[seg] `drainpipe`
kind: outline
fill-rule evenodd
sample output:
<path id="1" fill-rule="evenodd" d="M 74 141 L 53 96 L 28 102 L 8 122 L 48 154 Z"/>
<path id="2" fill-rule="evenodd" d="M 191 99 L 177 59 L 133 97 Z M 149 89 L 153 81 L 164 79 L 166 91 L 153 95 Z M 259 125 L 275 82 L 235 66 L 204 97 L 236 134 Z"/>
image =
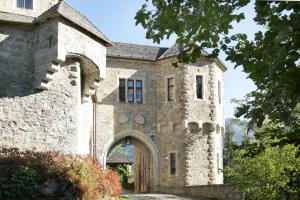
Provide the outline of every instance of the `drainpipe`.
<path id="1" fill-rule="evenodd" d="M 92 155 L 95 160 L 96 160 L 97 156 L 96 158 L 96 129 L 97 131 L 96 127 L 97 123 L 96 122 L 96 114 L 97 108 L 96 110 L 97 106 L 97 99 L 96 94 L 92 96 L 93 106 L 93 124 L 92 139 Z"/>

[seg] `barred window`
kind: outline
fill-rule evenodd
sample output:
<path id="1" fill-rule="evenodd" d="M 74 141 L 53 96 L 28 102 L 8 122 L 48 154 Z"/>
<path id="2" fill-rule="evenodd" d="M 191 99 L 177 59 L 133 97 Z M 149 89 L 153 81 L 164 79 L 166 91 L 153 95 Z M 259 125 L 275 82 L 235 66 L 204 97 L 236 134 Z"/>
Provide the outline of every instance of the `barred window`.
<path id="1" fill-rule="evenodd" d="M 168 101 L 174 101 L 175 99 L 175 79 L 173 76 L 172 78 L 168 78 L 167 81 L 167 97 Z"/>
<path id="2" fill-rule="evenodd" d="M 121 102 L 125 102 L 126 100 L 126 96 L 125 91 L 126 93 L 125 79 L 119 79 L 119 101 Z"/>
<path id="3" fill-rule="evenodd" d="M 142 80 L 136 80 L 136 103 L 142 103 L 143 101 L 143 85 Z"/>
<path id="4" fill-rule="evenodd" d="M 27 9 L 31 9 L 32 11 L 33 7 L 33 0 L 17 0 L 17 7 L 20 8 Z"/>
<path id="5" fill-rule="evenodd" d="M 203 76 L 196 76 L 196 91 L 197 99 L 203 99 Z"/>

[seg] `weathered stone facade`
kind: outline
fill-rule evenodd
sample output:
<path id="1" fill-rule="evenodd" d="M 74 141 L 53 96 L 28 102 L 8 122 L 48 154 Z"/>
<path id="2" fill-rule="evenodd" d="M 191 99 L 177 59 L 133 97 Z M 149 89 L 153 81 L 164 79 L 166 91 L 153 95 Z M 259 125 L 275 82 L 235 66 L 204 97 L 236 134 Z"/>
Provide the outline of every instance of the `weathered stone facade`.
<path id="1" fill-rule="evenodd" d="M 118 43 L 113 44 L 85 18 L 62 1 L 58 3 L 51 0 L 34 2 L 34 10 L 22 10 L 14 8 L 13 0 L 0 2 L 0 145 L 41 151 L 52 150 L 70 153 L 93 154 L 105 167 L 107 154 L 114 146 L 120 143 L 126 138 L 131 138 L 136 146 L 140 156 L 135 159 L 141 163 L 144 158 L 142 191 L 157 191 L 161 188 L 166 188 L 223 183 L 222 160 L 222 135 L 224 131 L 223 106 L 222 98 L 223 92 L 223 72 L 227 69 L 216 59 L 208 59 L 205 52 L 196 64 L 181 64 L 177 69 L 172 66 L 181 48 L 175 45 L 170 48 L 165 48 Z M 119 79 L 142 80 L 142 103 L 131 103 L 121 102 L 119 98 Z M 203 99 L 196 99 L 196 78 L 199 74 L 203 77 Z M 171 76 L 174 80 L 174 99 L 170 102 L 167 97 L 168 89 L 168 80 Z M 170 167 L 171 152 L 175 155 L 175 165 L 172 174 Z M 140 183 L 141 179 L 135 181 Z"/>

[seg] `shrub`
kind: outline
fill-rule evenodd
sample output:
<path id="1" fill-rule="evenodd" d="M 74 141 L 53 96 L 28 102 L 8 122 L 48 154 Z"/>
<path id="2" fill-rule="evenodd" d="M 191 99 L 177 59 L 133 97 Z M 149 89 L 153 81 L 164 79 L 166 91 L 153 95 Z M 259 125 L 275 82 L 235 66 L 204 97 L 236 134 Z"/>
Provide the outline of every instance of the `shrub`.
<path id="1" fill-rule="evenodd" d="M 229 180 L 245 193 L 246 199 L 253 200 L 261 199 L 276 200 L 286 199 L 293 200 L 299 199 L 300 189 L 299 191 L 300 182 L 299 184 L 300 166 L 300 158 L 296 156 L 298 151 L 298 149 L 292 145 L 287 145 L 283 147 L 267 147 L 264 151 L 253 157 L 249 157 L 245 156 L 246 151 L 243 149 L 235 152 L 235 156 L 228 167 L 225 169 L 225 173 L 229 178 Z"/>
<path id="2" fill-rule="evenodd" d="M 65 155 L 54 152 L 48 152 L 44 153 L 28 151 L 22 152 L 17 149 L 0 148 L 0 199 L 56 199 L 60 198 L 73 199 L 83 199 L 92 200 L 101 199 L 105 196 L 114 197 L 119 197 L 121 193 L 121 187 L 118 175 L 110 170 L 105 170 L 94 160 L 90 157 L 86 156 L 79 156 Z"/>

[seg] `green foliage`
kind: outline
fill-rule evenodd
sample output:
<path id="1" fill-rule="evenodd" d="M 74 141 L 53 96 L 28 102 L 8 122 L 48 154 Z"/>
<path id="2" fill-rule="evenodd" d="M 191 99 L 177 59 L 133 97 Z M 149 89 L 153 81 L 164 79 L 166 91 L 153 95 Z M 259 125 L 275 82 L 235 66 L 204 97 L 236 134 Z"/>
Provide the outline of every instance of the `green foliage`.
<path id="1" fill-rule="evenodd" d="M 262 152 L 252 157 L 249 158 L 247 150 L 243 149 L 236 151 L 234 159 L 231 160 L 230 165 L 225 168 L 225 173 L 229 180 L 242 190 L 246 195 L 246 199 L 252 200 L 264 199 L 273 200 L 286 200 L 284 199 L 294 200 L 298 199 L 300 190 L 299 191 L 300 184 L 299 180 L 300 170 L 300 158 L 296 157 L 298 149 L 291 145 L 287 145 L 283 147 L 268 147 Z"/>
<path id="2" fill-rule="evenodd" d="M 237 117 L 243 116 L 247 119 L 250 119 L 260 127 L 268 117 L 276 126 L 270 136 L 273 140 L 274 145 L 279 144 L 291 144 L 300 145 L 300 111 L 300 77 L 300 5 L 298 2 L 276 1 L 256 1 L 255 6 L 256 16 L 253 20 L 262 27 L 263 31 L 257 31 L 254 40 L 249 40 L 244 33 L 230 34 L 230 30 L 234 29 L 233 24 L 244 19 L 244 15 L 241 9 L 249 4 L 250 0 L 231 1 L 217 0 L 201 0 L 197 1 L 191 0 L 153 0 L 146 2 L 136 15 L 136 24 L 141 24 L 147 31 L 146 37 L 158 43 L 165 38 L 169 38 L 173 33 L 178 37 L 177 43 L 184 46 L 184 50 L 178 58 L 180 63 L 195 62 L 201 55 L 201 51 L 208 48 L 212 50 L 211 58 L 219 54 L 220 50 L 224 51 L 227 56 L 226 60 L 235 63 L 236 67 L 242 66 L 244 71 L 257 87 L 257 90 L 250 93 L 244 101 L 240 101 L 236 113 Z"/>
<path id="3" fill-rule="evenodd" d="M 130 165 L 125 164 L 121 164 L 117 167 L 117 171 L 119 175 L 121 178 L 122 185 L 126 185 L 128 182 L 128 178 L 131 174 L 130 173 Z"/>

